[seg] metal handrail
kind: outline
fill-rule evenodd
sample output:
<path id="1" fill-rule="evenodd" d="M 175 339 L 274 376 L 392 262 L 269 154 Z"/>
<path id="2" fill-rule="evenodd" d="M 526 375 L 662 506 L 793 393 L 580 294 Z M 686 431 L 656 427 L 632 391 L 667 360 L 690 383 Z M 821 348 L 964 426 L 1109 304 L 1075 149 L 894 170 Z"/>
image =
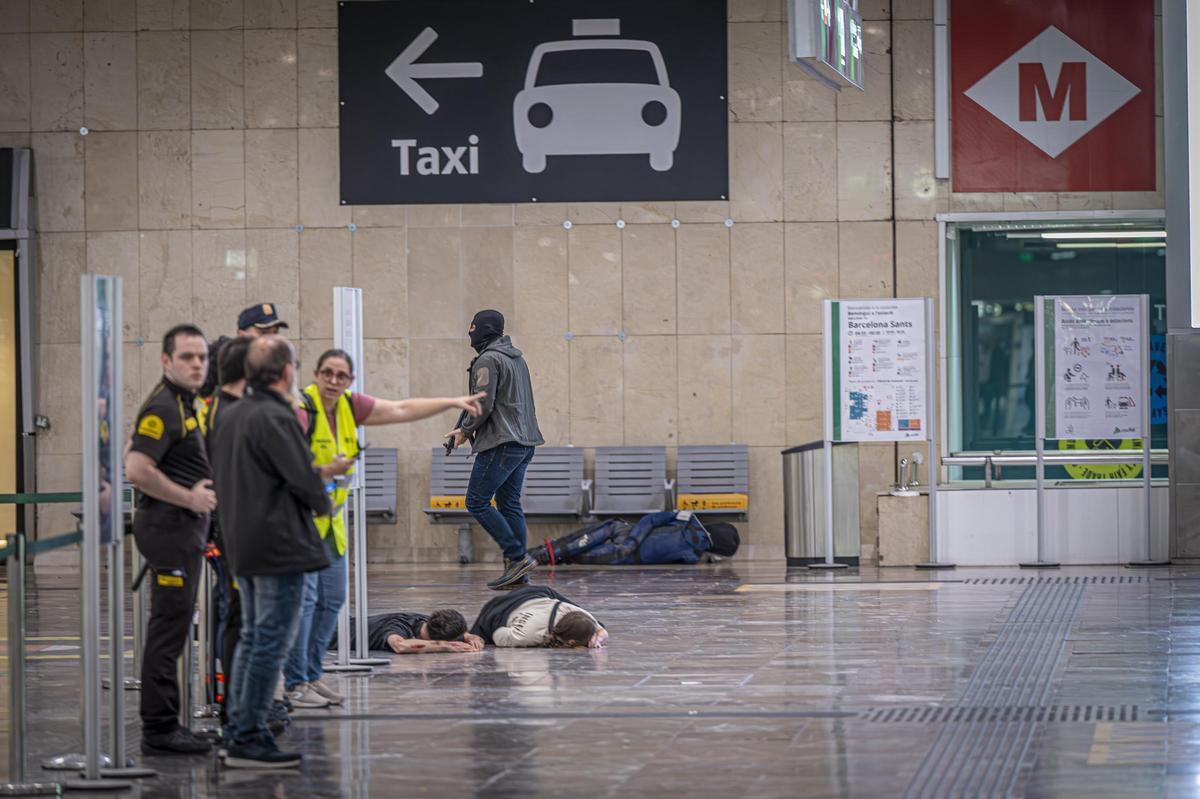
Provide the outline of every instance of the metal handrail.
<path id="1" fill-rule="evenodd" d="M 997 451 L 993 452 L 964 452 L 954 453 L 941 457 L 941 463 L 945 466 L 983 466 L 985 487 L 991 488 L 995 467 L 1014 466 L 1035 466 L 1037 462 L 1036 453 L 1027 451 Z M 1043 462 L 1048 465 L 1097 464 L 1143 464 L 1143 454 L 1141 450 L 1111 450 L 1068 450 L 1046 451 L 1043 456 Z M 1151 450 L 1151 465 L 1164 465 L 1168 463 L 1168 449 Z"/>

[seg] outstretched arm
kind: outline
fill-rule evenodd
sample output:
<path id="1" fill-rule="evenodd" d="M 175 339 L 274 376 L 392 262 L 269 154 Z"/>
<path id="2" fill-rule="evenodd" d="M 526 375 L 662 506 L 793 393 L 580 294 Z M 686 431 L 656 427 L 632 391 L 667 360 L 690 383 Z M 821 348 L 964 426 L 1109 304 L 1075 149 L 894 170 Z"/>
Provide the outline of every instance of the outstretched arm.
<path id="1" fill-rule="evenodd" d="M 427 641 L 420 639 L 407 639 L 395 634 L 388 637 L 387 642 L 389 647 L 397 654 L 415 654 L 457 652 L 475 652 L 482 648 L 477 649 L 469 643 L 453 641 Z"/>
<path id="2" fill-rule="evenodd" d="M 400 400 L 391 400 L 377 399 L 370 413 L 362 423 L 369 426 L 404 423 L 421 420 L 452 409 L 464 410 L 472 416 L 477 416 L 481 413 L 480 402 L 486 394 L 482 392 L 474 395 L 450 398 L 412 398 Z"/>

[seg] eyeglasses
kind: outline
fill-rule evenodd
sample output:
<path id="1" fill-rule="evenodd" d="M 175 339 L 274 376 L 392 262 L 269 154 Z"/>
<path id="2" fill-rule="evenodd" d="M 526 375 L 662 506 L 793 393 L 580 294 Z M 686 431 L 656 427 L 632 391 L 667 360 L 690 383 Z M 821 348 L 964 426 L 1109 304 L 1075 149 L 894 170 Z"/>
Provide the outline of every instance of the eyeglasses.
<path id="1" fill-rule="evenodd" d="M 347 373 L 342 371 L 335 371 L 329 368 L 324 368 L 319 371 L 319 375 L 325 379 L 334 382 L 348 382 L 353 379 L 353 375 Z"/>

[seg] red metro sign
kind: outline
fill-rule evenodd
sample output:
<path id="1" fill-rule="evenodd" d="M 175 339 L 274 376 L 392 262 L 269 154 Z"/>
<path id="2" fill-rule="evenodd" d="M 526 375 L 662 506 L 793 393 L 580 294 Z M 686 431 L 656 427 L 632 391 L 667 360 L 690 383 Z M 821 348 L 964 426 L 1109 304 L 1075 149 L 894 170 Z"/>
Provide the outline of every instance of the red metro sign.
<path id="1" fill-rule="evenodd" d="M 1153 0 L 1006 0 L 999 2 L 952 0 L 950 25 L 953 105 L 953 188 L 958 192 L 1073 191 L 1154 191 L 1156 175 L 1155 86 Z"/>

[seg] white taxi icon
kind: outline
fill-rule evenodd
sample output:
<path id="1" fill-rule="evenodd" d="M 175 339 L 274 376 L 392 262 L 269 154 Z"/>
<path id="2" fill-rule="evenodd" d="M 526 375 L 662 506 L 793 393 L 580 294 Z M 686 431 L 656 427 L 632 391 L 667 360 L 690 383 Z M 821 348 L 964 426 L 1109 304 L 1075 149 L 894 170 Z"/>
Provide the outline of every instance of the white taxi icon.
<path id="1" fill-rule="evenodd" d="M 651 168 L 659 172 L 671 170 L 680 132 L 681 101 L 676 91 L 670 87 L 662 54 L 654 42 L 622 39 L 577 39 L 542 43 L 534 49 L 527 71 L 524 89 L 516 95 L 513 107 L 515 137 L 525 171 L 536 174 L 545 170 L 548 155 L 601 155 L 648 154 Z"/>

